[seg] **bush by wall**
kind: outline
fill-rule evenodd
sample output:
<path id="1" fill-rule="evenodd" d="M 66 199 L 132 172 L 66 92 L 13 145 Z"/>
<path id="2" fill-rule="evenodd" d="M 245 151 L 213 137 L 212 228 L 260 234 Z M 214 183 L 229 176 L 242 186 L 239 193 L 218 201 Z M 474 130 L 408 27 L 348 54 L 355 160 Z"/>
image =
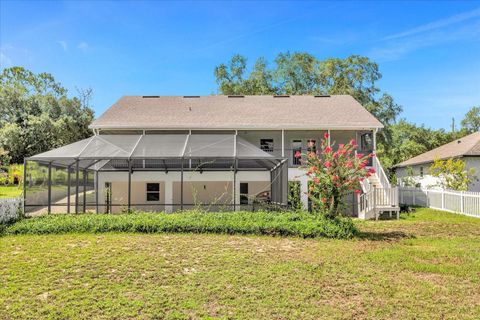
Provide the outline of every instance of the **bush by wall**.
<path id="1" fill-rule="evenodd" d="M 235 234 L 270 235 L 275 236 L 293 236 L 307 238 L 323 237 L 345 239 L 354 237 L 357 231 L 351 219 L 326 219 L 305 213 L 289 212 L 278 213 L 274 212 L 227 212 L 219 213 L 183 212 L 174 214 L 156 213 L 145 213 L 110 215 L 100 214 L 65 215 L 53 215 L 27 219 L 19 221 L 5 228 L 3 234 L 49 234 L 82 233 L 123 232 L 156 233 L 202 233 Z"/>

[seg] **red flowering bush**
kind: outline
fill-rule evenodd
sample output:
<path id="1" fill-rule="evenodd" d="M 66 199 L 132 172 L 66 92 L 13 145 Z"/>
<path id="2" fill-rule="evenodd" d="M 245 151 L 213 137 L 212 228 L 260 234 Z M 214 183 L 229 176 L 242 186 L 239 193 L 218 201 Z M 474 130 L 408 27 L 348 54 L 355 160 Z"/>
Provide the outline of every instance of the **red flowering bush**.
<path id="1" fill-rule="evenodd" d="M 335 143 L 328 145 L 328 140 L 329 136 L 326 132 L 321 143 L 320 149 L 315 152 L 310 152 L 307 154 L 297 154 L 296 157 L 301 158 L 302 166 L 306 171 L 306 175 L 310 177 L 308 195 L 313 204 L 312 209 L 316 212 L 322 213 L 328 217 L 334 217 L 339 215 L 343 206 L 342 199 L 345 195 L 352 192 L 360 193 L 360 182 L 375 173 L 375 169 L 366 167 L 370 158 L 374 156 L 373 154 L 366 155 L 355 152 L 358 146 L 353 138 L 348 144 L 339 144 L 335 151 Z"/>

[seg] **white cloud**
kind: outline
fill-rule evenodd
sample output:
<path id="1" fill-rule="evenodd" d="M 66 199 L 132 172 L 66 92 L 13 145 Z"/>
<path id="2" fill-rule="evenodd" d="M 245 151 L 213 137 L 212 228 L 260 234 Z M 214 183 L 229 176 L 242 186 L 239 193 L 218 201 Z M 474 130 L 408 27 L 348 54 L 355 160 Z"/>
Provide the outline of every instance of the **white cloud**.
<path id="1" fill-rule="evenodd" d="M 91 47 L 87 44 L 89 43 L 84 42 L 80 42 L 77 47 L 79 49 L 85 53 L 89 52 L 91 49 Z"/>
<path id="2" fill-rule="evenodd" d="M 12 62 L 11 59 L 4 54 L 3 50 L 0 50 L 0 67 L 2 68 L 6 68 L 12 66 Z"/>
<path id="3" fill-rule="evenodd" d="M 383 38 L 381 45 L 379 44 L 371 49 L 368 55 L 374 59 L 380 61 L 392 61 L 400 59 L 409 53 L 424 48 L 454 43 L 469 41 L 480 41 L 480 19 L 472 19 L 480 16 L 480 9 L 465 13 L 440 20 L 412 29 Z"/>
<path id="4" fill-rule="evenodd" d="M 466 12 L 443 19 L 435 21 L 398 33 L 384 37 L 382 40 L 389 40 L 401 38 L 410 36 L 422 33 L 439 29 L 443 28 L 462 22 L 475 18 L 480 17 L 480 8 L 470 11 Z"/>
<path id="5" fill-rule="evenodd" d="M 62 41 L 57 41 L 57 43 L 61 46 L 64 51 L 67 51 L 68 49 L 68 45 L 66 41 L 60 40 Z"/>

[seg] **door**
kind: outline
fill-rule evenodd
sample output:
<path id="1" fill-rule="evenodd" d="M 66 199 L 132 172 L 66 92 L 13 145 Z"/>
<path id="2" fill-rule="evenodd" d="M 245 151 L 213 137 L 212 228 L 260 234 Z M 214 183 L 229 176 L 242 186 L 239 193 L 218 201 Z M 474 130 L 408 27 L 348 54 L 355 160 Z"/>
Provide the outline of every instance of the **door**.
<path id="1" fill-rule="evenodd" d="M 302 152 L 302 140 L 292 140 L 291 147 L 291 159 L 292 165 L 297 166 L 301 164 L 300 157 L 296 157 L 297 152 Z"/>
<path id="2" fill-rule="evenodd" d="M 240 204 L 243 205 L 248 205 L 248 183 L 240 183 Z"/>
<path id="3" fill-rule="evenodd" d="M 111 199 L 112 197 L 112 184 L 109 182 L 105 182 L 105 186 L 104 190 L 105 194 L 105 213 L 111 213 L 112 211 L 112 207 L 111 209 L 112 203 Z"/>

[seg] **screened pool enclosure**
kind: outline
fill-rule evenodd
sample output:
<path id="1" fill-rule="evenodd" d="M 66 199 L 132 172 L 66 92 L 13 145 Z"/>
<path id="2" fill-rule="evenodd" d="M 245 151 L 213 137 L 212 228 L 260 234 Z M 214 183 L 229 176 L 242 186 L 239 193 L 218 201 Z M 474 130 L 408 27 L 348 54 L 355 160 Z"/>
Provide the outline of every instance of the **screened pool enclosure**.
<path id="1" fill-rule="evenodd" d="M 262 202 L 283 206 L 287 205 L 288 182 L 287 163 L 286 159 L 273 156 L 234 134 L 221 133 L 204 133 L 186 134 L 164 133 L 162 134 L 106 134 L 98 135 L 43 153 L 25 159 L 24 205 L 26 213 L 46 213 L 61 212 L 70 213 L 91 212 L 104 213 L 130 211 L 134 209 L 144 211 L 172 211 L 188 209 L 199 206 L 209 210 L 227 210 L 252 209 L 256 203 Z"/>

